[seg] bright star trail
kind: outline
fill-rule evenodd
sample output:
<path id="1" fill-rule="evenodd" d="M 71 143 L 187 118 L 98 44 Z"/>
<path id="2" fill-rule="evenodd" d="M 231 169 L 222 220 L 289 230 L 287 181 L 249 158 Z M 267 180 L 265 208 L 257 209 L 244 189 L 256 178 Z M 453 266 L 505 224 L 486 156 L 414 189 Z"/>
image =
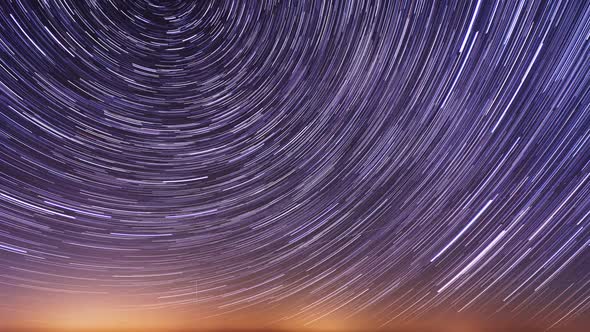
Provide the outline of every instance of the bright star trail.
<path id="1" fill-rule="evenodd" d="M 590 313 L 590 1 L 357 1 L 3 0 L 0 4 L 0 321 L 46 322 L 84 307 L 164 320 L 231 321 L 234 317 L 272 326 L 319 326 L 356 321 L 383 328 L 440 317 L 517 321 L 555 329 L 584 320 Z M 96 321 L 102 314 L 87 310 Z"/>

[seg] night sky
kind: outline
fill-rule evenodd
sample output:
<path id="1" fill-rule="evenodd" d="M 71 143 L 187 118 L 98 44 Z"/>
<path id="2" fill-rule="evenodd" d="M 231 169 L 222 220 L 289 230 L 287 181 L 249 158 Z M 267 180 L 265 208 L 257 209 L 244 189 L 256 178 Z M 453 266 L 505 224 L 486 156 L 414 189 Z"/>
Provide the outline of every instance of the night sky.
<path id="1" fill-rule="evenodd" d="M 590 3 L 585 0 L 557 1 L 381 1 L 1 0 L 0 11 L 0 325 L 45 326 L 112 326 L 125 319 L 136 325 L 201 326 L 250 323 L 267 326 L 341 327 L 359 324 L 390 328 L 400 324 L 435 320 L 514 321 L 559 328 L 590 316 Z"/>

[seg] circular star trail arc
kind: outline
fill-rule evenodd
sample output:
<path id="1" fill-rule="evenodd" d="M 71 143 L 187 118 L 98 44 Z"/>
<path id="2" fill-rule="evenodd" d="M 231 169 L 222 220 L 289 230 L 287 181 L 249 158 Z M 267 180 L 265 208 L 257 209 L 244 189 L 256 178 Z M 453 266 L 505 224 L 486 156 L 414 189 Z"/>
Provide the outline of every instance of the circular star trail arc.
<path id="1" fill-rule="evenodd" d="M 547 326 L 563 324 L 587 313 L 590 305 L 589 227 L 590 195 L 590 7 L 587 1 L 407 2 L 371 1 L 233 1 L 11 0 L 0 3 L 0 265 L 0 287 L 7 296 L 3 309 L 11 308 L 10 300 L 34 289 L 29 301 L 40 301 L 44 293 L 112 294 L 140 298 L 144 307 L 197 307 L 211 315 L 234 313 L 257 305 L 268 309 L 290 307 L 289 318 L 311 324 L 335 315 L 342 318 L 368 317 L 379 326 L 419 318 L 441 311 L 524 317 Z"/>

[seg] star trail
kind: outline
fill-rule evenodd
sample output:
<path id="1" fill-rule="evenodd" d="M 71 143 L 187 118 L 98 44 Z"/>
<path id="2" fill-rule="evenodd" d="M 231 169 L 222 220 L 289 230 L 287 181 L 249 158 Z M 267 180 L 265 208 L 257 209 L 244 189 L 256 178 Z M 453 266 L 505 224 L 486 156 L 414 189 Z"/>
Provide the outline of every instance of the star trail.
<path id="1" fill-rule="evenodd" d="M 327 321 L 364 321 L 381 328 L 443 315 L 526 321 L 550 329 L 588 318 L 590 309 L 590 3 L 586 1 L 375 1 L 5 0 L 0 2 L 0 311 L 2 317 L 38 319 L 72 297 L 130 312 L 181 312 L 195 319 L 230 319 L 234 314 L 258 317 L 271 326 L 285 322 L 312 327 Z"/>

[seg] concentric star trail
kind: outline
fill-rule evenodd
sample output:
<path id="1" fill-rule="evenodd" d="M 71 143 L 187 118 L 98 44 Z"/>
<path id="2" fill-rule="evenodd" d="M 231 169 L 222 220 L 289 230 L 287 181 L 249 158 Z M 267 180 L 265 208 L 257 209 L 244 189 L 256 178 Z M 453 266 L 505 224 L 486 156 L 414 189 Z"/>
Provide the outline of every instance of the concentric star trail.
<path id="1" fill-rule="evenodd" d="M 229 315 L 257 308 L 273 320 L 295 320 L 309 326 L 334 316 L 344 320 L 364 317 L 381 326 L 447 313 L 528 320 L 546 327 L 560 326 L 590 314 L 590 5 L 589 1 L 358 1 L 7 0 L 0 2 L 0 292 L 4 296 L 0 311 L 35 312 L 31 307 L 47 305 L 47 293 L 124 298 L 124 308 L 194 310 L 204 316 Z"/>

